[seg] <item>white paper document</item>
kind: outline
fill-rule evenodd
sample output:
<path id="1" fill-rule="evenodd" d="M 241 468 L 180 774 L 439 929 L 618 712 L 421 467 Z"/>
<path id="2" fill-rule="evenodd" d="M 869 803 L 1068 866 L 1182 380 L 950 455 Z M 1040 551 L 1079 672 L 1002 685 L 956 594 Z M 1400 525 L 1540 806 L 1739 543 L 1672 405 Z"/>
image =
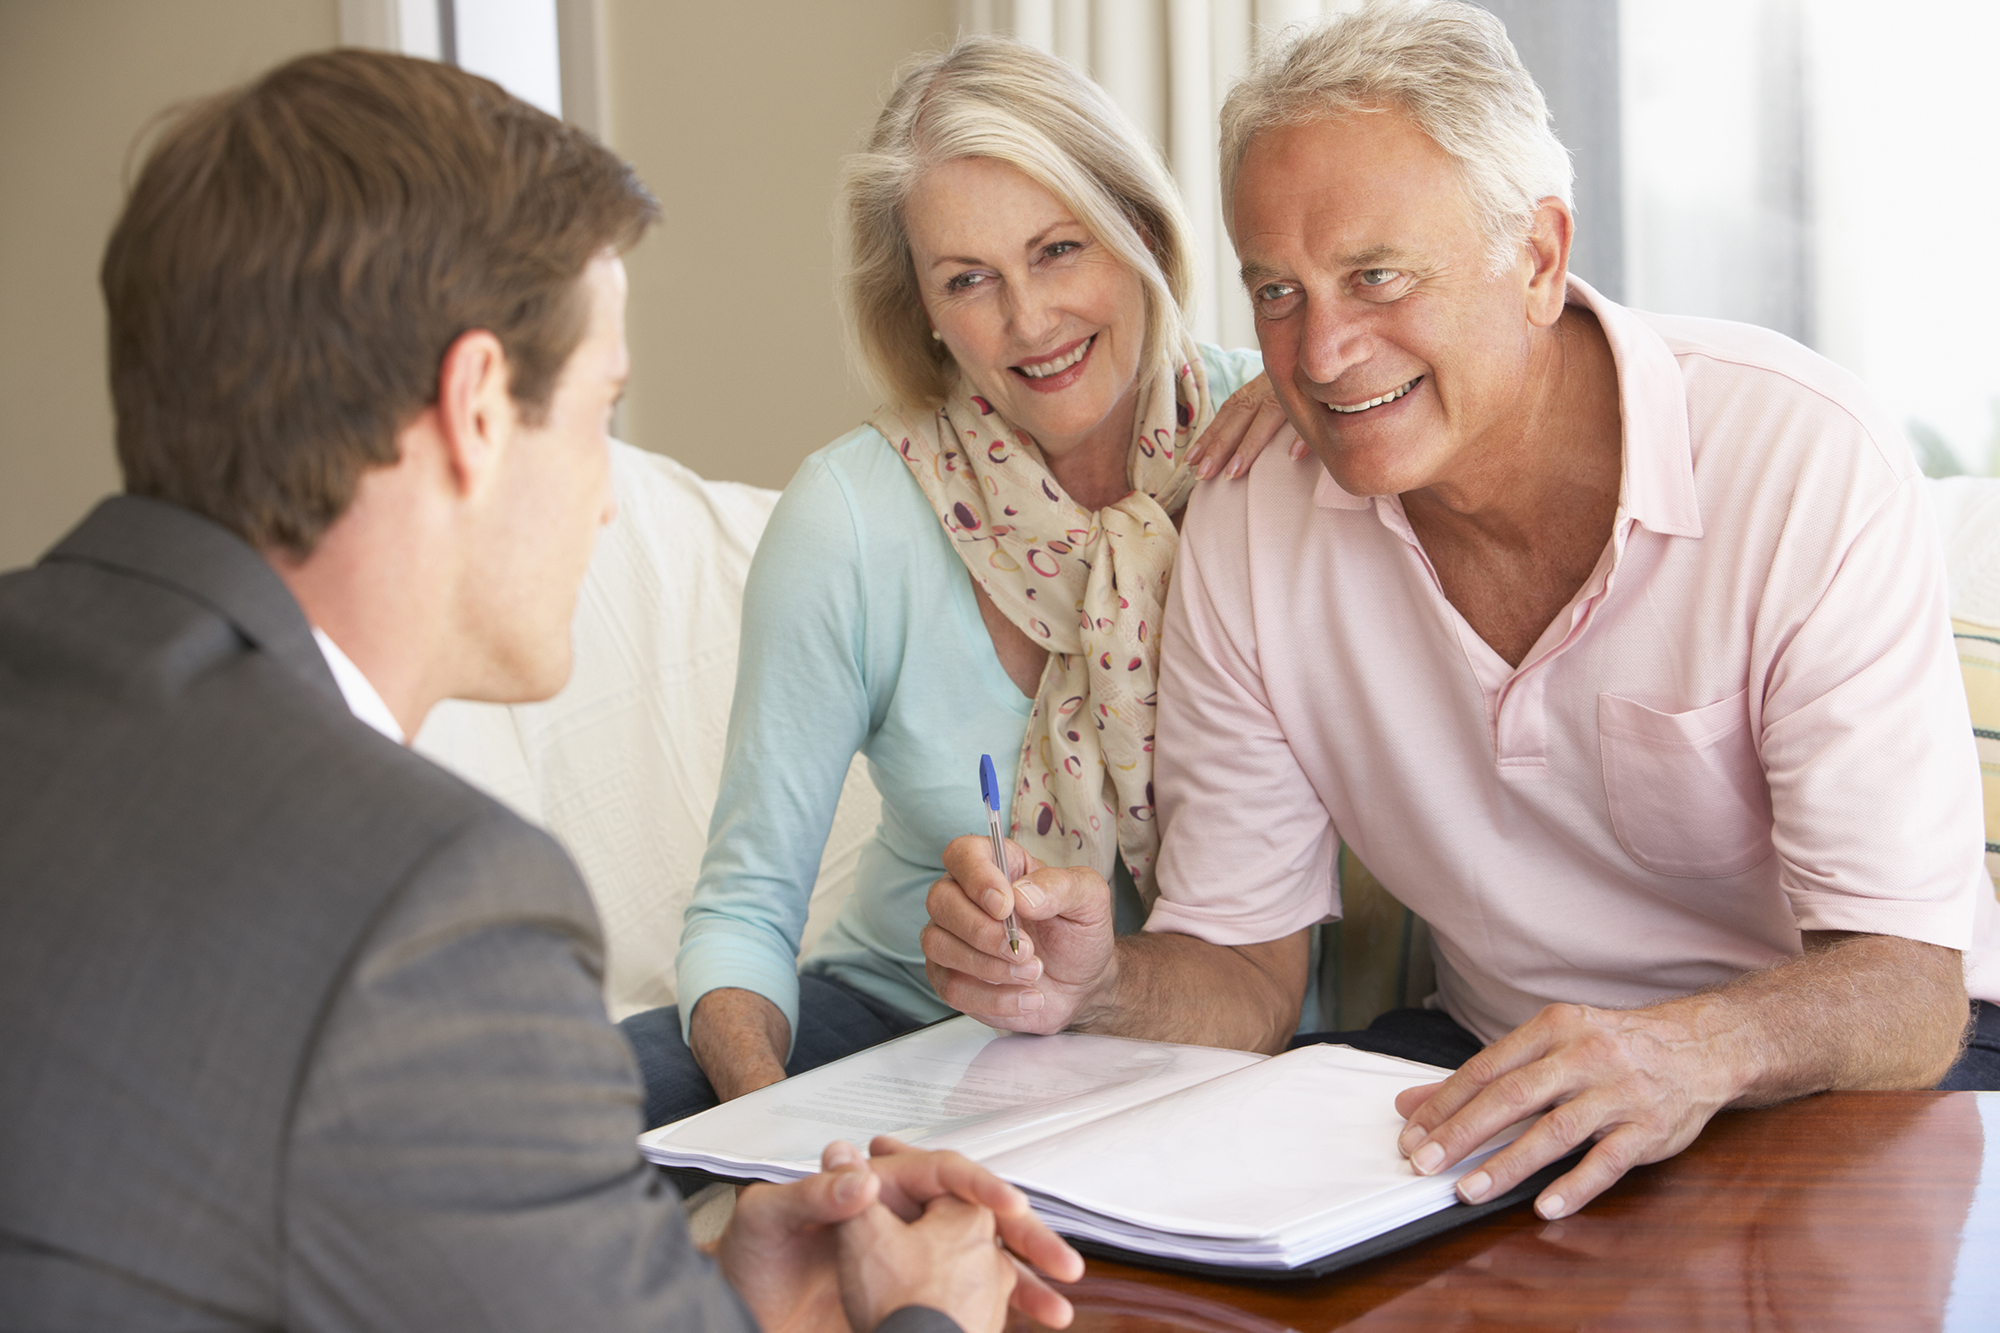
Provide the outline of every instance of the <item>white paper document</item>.
<path id="1" fill-rule="evenodd" d="M 1403 1123 L 1392 1105 L 1399 1091 L 1445 1078 L 1446 1070 L 1343 1047 L 1312 1046 L 1271 1058 L 1244 1052 L 1069 1033 L 1043 1037 L 1003 1033 L 963 1017 L 938 1024 L 646 1134 L 639 1140 L 644 1155 L 665 1165 L 745 1178 L 789 1180 L 813 1173 L 825 1143 L 839 1137 L 861 1144 L 883 1132 L 924 1148 L 957 1150 L 1028 1191 L 1039 1213 L 1059 1232 L 1135 1251 L 1244 1267 L 1289 1268 L 1451 1206 L 1457 1178 L 1526 1127 L 1516 1126 L 1449 1173 L 1416 1176 L 1394 1146 Z"/>

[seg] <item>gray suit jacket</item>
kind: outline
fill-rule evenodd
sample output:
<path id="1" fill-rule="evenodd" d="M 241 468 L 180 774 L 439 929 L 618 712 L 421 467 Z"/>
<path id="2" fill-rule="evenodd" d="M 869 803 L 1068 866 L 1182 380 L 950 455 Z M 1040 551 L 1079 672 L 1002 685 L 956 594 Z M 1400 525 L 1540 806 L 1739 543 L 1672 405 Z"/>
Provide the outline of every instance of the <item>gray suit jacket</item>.
<path id="1" fill-rule="evenodd" d="M 751 1328 L 748 1312 L 688 1240 L 676 1192 L 636 1155 L 640 1092 L 631 1054 L 601 1006 L 602 938 L 575 868 L 552 840 L 441 770 L 374 733 L 349 715 L 295 601 L 261 558 L 217 524 L 170 505 L 125 496 L 106 502 L 34 569 L 0 577 L 0 1326 L 9 1329 L 524 1329 Z"/>

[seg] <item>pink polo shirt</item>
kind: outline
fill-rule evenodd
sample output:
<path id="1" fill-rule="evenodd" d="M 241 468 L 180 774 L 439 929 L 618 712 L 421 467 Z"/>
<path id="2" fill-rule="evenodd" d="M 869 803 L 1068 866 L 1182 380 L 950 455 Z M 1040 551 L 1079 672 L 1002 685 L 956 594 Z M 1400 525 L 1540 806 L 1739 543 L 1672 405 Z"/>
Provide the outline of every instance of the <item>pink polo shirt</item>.
<path id="1" fill-rule="evenodd" d="M 1516 669 L 1508 666 L 1449 603 L 1395 496 L 1360 498 L 1341 491 L 1315 461 L 1265 454 L 1244 484 L 1198 490 L 1175 571 L 1161 674 L 1156 783 L 1164 836 L 1150 928 L 1232 945 L 1274 939 L 1340 913 L 1332 872 L 1340 840 L 1434 930 L 1441 1005 L 1489 1042 L 1556 1000 L 1628 1008 L 1726 980 L 1800 950 L 1802 929 L 1897 935 L 1964 950 L 1971 994 L 2000 1001 L 2000 918 L 1984 867 L 1980 778 L 1948 623 L 1942 555 L 1921 478 L 1899 431 L 1847 373 L 1799 345 L 1755 326 L 1628 312 L 1574 281 L 1569 298 L 1596 311 L 1616 357 L 1624 428 L 1623 476 L 1612 538 L 1595 571 Z"/>

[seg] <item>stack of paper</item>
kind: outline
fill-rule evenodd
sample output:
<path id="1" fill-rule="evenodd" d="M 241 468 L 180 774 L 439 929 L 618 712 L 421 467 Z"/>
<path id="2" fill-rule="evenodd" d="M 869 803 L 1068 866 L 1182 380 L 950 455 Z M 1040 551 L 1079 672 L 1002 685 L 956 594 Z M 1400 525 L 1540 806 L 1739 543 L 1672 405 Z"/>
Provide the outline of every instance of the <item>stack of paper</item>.
<path id="1" fill-rule="evenodd" d="M 919 1146 L 960 1151 L 1028 1191 L 1039 1214 L 1063 1234 L 1145 1254 L 1248 1268 L 1287 1269 L 1452 1206 L 1457 1179 L 1526 1126 L 1516 1126 L 1449 1173 L 1419 1178 L 1394 1147 L 1404 1122 L 1392 1105 L 1399 1091 L 1445 1078 L 1446 1070 L 1342 1047 L 1314 1046 L 1269 1058 L 1243 1052 L 1075 1034 L 1040 1037 L 1004 1034 L 963 1017 L 925 1029 L 642 1136 L 644 1154 L 666 1165 L 740 1178 L 788 1180 L 814 1172 L 825 1142 L 888 1133 Z"/>

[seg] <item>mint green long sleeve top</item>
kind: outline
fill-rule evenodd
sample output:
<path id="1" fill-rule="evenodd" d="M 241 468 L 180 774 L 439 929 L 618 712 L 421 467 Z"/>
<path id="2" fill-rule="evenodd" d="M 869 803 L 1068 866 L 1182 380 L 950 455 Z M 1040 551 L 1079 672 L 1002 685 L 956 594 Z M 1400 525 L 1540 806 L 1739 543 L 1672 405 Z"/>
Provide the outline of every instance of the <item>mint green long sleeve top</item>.
<path id="1" fill-rule="evenodd" d="M 745 590 L 740 655 L 721 782 L 698 882 L 686 914 L 676 968 L 683 1035 L 696 1002 L 711 989 L 737 987 L 769 998 L 798 1032 L 798 970 L 832 977 L 922 1022 L 951 1014 L 927 984 L 919 942 L 929 886 L 943 874 L 941 852 L 953 838 L 987 829 L 977 774 L 980 754 L 991 754 L 1003 782 L 1011 782 L 1032 704 L 1004 672 L 982 620 L 969 574 L 905 463 L 879 432 L 864 425 L 807 458 L 779 500 L 752 563 Z M 846 772 L 859 751 L 882 798 L 882 821 L 860 852 L 854 891 L 802 965 L 798 956 L 812 889 Z M 1259 353 L 1201 348 L 1213 401 L 1219 403 L 1262 370 Z M 1136 902 L 1126 881 L 1120 928 L 1137 928 Z"/>

